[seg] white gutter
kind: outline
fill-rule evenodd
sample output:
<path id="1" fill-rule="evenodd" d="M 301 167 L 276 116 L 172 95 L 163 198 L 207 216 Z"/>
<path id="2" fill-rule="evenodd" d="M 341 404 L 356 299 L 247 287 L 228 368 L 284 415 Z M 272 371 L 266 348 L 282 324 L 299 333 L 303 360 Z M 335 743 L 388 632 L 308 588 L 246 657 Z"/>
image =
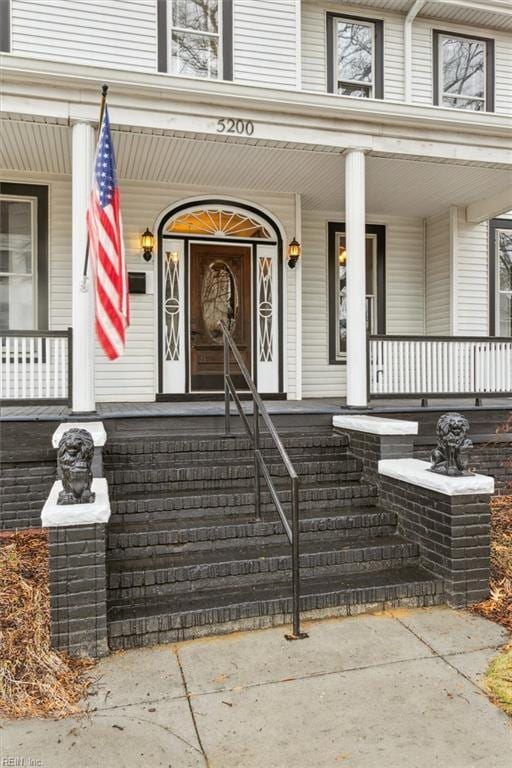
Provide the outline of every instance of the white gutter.
<path id="1" fill-rule="evenodd" d="M 412 102 L 412 26 L 413 22 L 426 3 L 426 0 L 414 0 L 414 1 L 405 18 L 404 23 L 404 100 L 407 104 Z M 471 2 L 471 9 L 502 15 L 512 18 L 512 5 L 511 0 L 494 0 L 494 3 L 476 2 Z M 430 3 L 434 3 L 456 7 L 468 7 L 468 0 L 429 0 Z"/>
<path id="2" fill-rule="evenodd" d="M 425 4 L 425 0 L 415 0 L 408 12 L 405 18 L 404 25 L 404 101 L 407 103 L 412 103 L 412 23 Z"/>

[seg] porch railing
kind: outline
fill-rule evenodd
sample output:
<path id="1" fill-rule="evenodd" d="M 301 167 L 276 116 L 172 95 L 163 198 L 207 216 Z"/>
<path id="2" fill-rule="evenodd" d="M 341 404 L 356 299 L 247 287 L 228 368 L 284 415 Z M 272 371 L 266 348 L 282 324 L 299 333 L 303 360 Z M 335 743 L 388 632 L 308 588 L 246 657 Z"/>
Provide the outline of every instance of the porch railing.
<path id="1" fill-rule="evenodd" d="M 512 395 L 512 338 L 481 337 L 369 336 L 369 393 L 371 397 L 397 397 L 407 395 L 422 397 L 466 395 L 474 398 Z"/>
<path id="2" fill-rule="evenodd" d="M 299 520 L 299 478 L 279 436 L 232 336 L 225 324 L 220 320 L 219 325 L 223 334 L 224 357 L 225 413 L 225 433 L 231 435 L 231 412 L 230 403 L 232 398 L 252 445 L 254 458 L 255 506 L 256 519 L 261 520 L 261 495 L 260 472 L 265 481 L 292 549 L 292 612 L 293 632 L 285 637 L 290 640 L 306 638 L 308 634 L 300 632 L 300 583 Z M 287 518 L 261 451 L 260 440 L 260 417 L 265 425 L 284 464 L 290 479 L 292 520 L 291 527 Z M 253 401 L 253 423 L 252 428 L 244 411 L 230 372 L 230 353 L 232 354 L 245 380 Z"/>
<path id="3" fill-rule="evenodd" d="M 63 404 L 70 404 L 72 393 L 72 328 L 65 331 L 0 331 L 0 399 L 3 405 Z"/>

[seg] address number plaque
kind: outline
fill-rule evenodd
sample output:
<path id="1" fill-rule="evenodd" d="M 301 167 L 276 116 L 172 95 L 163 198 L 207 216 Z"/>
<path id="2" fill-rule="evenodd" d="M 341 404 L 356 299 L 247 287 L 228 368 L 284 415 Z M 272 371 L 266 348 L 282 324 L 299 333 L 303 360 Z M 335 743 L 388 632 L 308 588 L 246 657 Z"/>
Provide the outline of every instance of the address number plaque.
<path id="1" fill-rule="evenodd" d="M 252 136 L 254 132 L 254 123 L 250 120 L 227 118 L 220 118 L 217 122 L 217 132 L 222 133 L 240 135 Z"/>

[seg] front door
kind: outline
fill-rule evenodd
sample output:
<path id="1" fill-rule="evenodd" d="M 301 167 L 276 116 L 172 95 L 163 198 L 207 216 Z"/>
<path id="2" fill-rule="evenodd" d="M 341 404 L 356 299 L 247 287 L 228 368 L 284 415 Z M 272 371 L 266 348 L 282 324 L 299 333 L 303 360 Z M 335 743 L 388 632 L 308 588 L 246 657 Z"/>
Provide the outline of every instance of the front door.
<path id="1" fill-rule="evenodd" d="M 192 391 L 216 391 L 223 389 L 223 337 L 218 325 L 220 319 L 229 327 L 248 369 L 252 373 L 252 338 L 251 277 L 252 247 L 224 244 L 190 244 L 190 317 L 189 322 L 190 344 L 190 387 Z M 237 372 L 237 366 L 231 356 L 231 369 L 235 385 L 239 388 L 245 388 L 245 382 Z"/>

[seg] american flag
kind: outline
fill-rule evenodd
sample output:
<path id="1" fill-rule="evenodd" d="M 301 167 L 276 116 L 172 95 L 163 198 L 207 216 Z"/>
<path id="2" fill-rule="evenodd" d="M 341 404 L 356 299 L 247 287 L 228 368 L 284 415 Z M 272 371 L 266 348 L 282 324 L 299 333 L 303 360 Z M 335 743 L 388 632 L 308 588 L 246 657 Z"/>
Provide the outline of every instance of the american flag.
<path id="1" fill-rule="evenodd" d="M 93 183 L 87 215 L 87 223 L 94 282 L 95 298 L 95 320 L 97 337 L 107 356 L 112 360 L 116 359 L 124 352 L 125 340 L 125 331 L 129 323 L 129 299 L 120 207 L 120 199 L 116 173 L 114 151 L 110 128 L 108 109 L 105 105 L 96 154 Z"/>

